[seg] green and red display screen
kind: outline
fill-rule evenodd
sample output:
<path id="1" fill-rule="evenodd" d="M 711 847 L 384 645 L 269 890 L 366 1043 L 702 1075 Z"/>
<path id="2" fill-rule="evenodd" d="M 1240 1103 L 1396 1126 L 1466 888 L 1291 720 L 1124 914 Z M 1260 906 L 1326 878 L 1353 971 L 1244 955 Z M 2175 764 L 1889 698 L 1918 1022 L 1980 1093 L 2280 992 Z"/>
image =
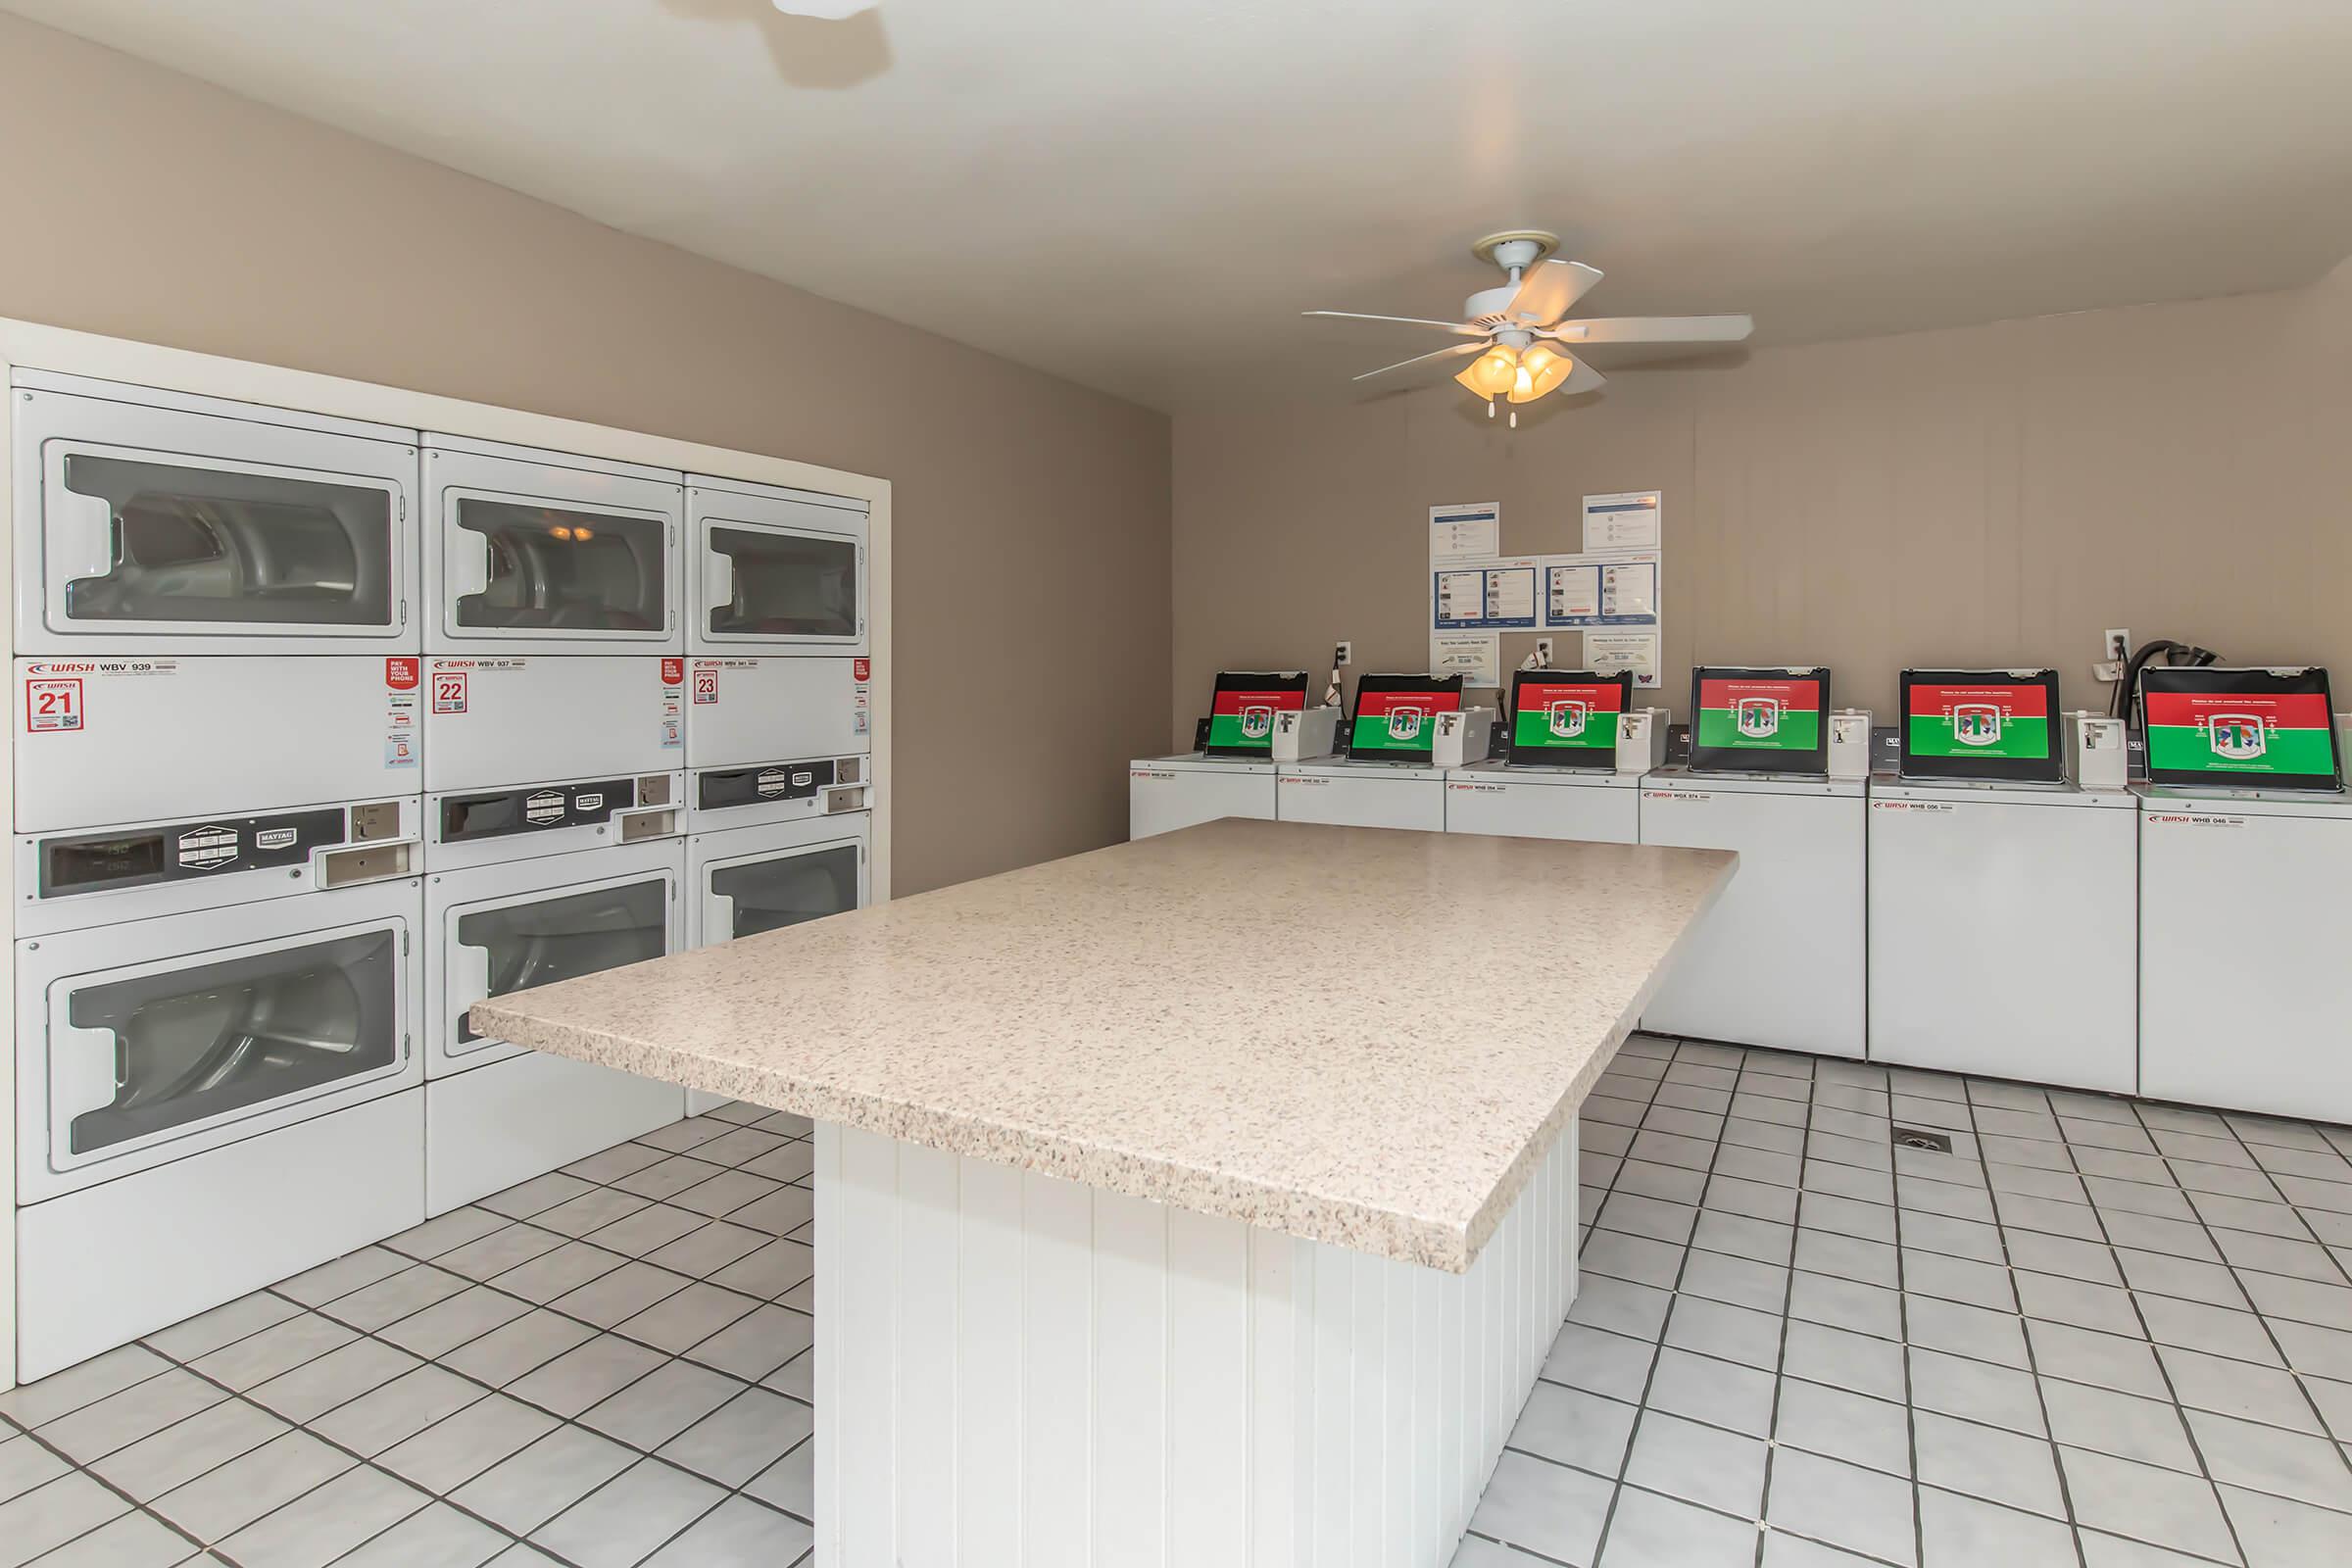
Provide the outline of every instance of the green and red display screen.
<path id="1" fill-rule="evenodd" d="M 1509 757 L 1513 764 L 1609 769 L 1614 767 L 1617 718 L 1630 705 L 1632 673 L 1606 675 L 1581 671 L 1520 670 L 1513 675 Z"/>
<path id="2" fill-rule="evenodd" d="M 2334 791 L 2342 787 L 2326 670 L 2193 667 L 2143 669 L 2140 682 L 2150 780 L 2180 786 Z"/>
<path id="3" fill-rule="evenodd" d="M 1222 672 L 1216 678 L 1204 757 L 1268 758 L 1275 712 L 1303 709 L 1307 676 L 1304 671 L 1289 672 Z"/>
<path id="4" fill-rule="evenodd" d="M 1431 760 L 1436 713 L 1458 710 L 1461 703 L 1462 677 L 1396 674 L 1367 674 L 1359 680 L 1349 731 L 1349 755 L 1383 761 L 1425 762 Z"/>
<path id="5" fill-rule="evenodd" d="M 1826 667 L 1792 668 L 1703 666 L 1693 669 L 1691 744 L 1689 766 L 1693 771 L 1827 773 L 1829 671 Z"/>
<path id="6" fill-rule="evenodd" d="M 2056 669 L 2007 671 L 1904 670 L 1900 678 L 1902 723 L 1898 769 L 1902 777 L 2042 783 L 2062 782 L 2065 767 L 2057 724 L 2060 708 Z"/>

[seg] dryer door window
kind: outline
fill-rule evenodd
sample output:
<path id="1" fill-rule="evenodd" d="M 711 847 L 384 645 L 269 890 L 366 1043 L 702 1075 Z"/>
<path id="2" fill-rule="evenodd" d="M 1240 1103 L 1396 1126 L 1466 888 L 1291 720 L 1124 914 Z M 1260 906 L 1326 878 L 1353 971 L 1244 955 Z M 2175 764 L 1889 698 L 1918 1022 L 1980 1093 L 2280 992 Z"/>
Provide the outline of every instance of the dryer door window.
<path id="1" fill-rule="evenodd" d="M 456 529 L 451 548 L 486 551 L 488 571 L 482 589 L 457 597 L 454 616 L 459 627 L 514 631 L 660 633 L 668 629 L 666 570 L 667 523 L 661 518 L 466 496 L 456 501 Z"/>
<path id="2" fill-rule="evenodd" d="M 171 1136 L 393 1069 L 401 1059 L 399 933 L 380 927 L 128 976 L 53 986 L 50 1072 L 53 1106 L 63 1135 L 54 1148 L 59 1166 Z"/>
<path id="3" fill-rule="evenodd" d="M 394 623 L 394 496 L 389 488 L 226 466 L 199 467 L 134 458 L 74 451 L 62 460 L 62 488 L 105 506 L 107 533 L 100 558 L 64 567 L 64 613 L 71 622 L 180 624 L 213 631 L 248 627 L 384 627 Z"/>
<path id="4" fill-rule="evenodd" d="M 712 524 L 708 532 L 708 549 L 725 579 L 725 593 L 710 598 L 706 632 L 712 637 L 855 641 L 861 633 L 860 593 L 861 550 L 854 539 L 839 536 Z"/>
<path id="5" fill-rule="evenodd" d="M 481 950 L 487 980 L 486 997 L 497 997 L 662 956 L 666 948 L 668 881 L 658 875 L 647 880 L 564 894 L 460 915 L 455 932 L 460 947 Z M 457 1055 L 481 1040 L 462 1013 L 457 1021 Z"/>
<path id="6" fill-rule="evenodd" d="M 812 852 L 804 852 L 713 869 L 710 874 L 710 892 L 731 902 L 731 939 L 752 936 L 858 907 L 859 857 L 856 845 L 843 845 Z"/>

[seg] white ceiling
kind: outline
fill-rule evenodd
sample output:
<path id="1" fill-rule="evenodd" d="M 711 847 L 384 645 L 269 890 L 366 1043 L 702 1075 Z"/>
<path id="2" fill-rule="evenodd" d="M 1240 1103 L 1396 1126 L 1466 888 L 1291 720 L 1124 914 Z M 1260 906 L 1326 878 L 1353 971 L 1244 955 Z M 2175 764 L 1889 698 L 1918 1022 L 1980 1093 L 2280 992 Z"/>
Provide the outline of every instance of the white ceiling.
<path id="1" fill-rule="evenodd" d="M 1349 397 L 1346 375 L 1437 344 L 1412 333 L 1298 320 L 1311 306 L 1443 317 L 1494 278 L 1464 251 L 1479 232 L 1522 224 L 1558 229 L 1568 254 L 1607 270 L 1585 314 L 1752 312 L 1761 343 L 1859 335 L 2306 282 L 2352 251 L 2352 7 L 2341 0 L 891 0 L 845 24 L 782 18 L 760 0 L 3 0 L 5 8 L 594 217 L 1158 407 L 1294 383 Z"/>

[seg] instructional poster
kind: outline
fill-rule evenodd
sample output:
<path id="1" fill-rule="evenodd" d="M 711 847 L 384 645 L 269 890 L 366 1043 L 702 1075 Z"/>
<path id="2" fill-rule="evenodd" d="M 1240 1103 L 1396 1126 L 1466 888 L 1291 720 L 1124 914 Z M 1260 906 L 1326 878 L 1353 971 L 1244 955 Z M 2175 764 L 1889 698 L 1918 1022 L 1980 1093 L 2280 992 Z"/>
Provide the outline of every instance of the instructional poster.
<path id="1" fill-rule="evenodd" d="M 1655 688 L 1659 686 L 1659 634 L 1654 630 L 1595 630 L 1585 631 L 1583 638 L 1583 662 L 1585 666 L 1598 674 L 1632 673 L 1637 687 Z"/>
<path id="2" fill-rule="evenodd" d="M 1474 564 L 1432 568 L 1432 631 L 1533 629 L 1539 624 L 1538 583 L 1542 563 L 1534 557 L 1514 561 Z"/>
<path id="3" fill-rule="evenodd" d="M 1461 675 L 1466 687 L 1500 689 L 1501 683 L 1499 634 L 1493 632 L 1446 632 L 1432 633 L 1429 671 L 1434 676 Z"/>
<path id="4" fill-rule="evenodd" d="M 1586 552 L 1658 550 L 1662 544 L 1661 492 L 1654 491 L 1584 496 L 1583 501 L 1583 548 Z"/>
<path id="5" fill-rule="evenodd" d="M 1580 629 L 1595 626 L 1654 626 L 1659 622 L 1661 564 L 1655 553 L 1638 556 L 1596 557 L 1590 554 L 1544 558 L 1544 626 L 1553 629 Z"/>
<path id="6" fill-rule="evenodd" d="M 1443 564 L 1491 561 L 1499 556 L 1499 503 L 1467 503 L 1430 508 L 1430 558 L 1433 567 Z"/>

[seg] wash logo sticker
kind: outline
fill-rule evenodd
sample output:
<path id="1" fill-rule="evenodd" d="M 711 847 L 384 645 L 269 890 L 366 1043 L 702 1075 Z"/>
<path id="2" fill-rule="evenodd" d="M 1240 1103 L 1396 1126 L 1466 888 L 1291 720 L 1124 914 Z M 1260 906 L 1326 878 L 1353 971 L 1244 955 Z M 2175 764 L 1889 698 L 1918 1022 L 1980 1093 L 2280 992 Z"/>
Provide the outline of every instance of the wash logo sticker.
<path id="1" fill-rule="evenodd" d="M 2217 757 L 2233 761 L 2244 761 L 2262 757 L 2268 749 L 2266 725 L 2262 717 L 2254 714 L 2230 713 L 2210 715 L 2202 720 L 2212 751 Z"/>
<path id="2" fill-rule="evenodd" d="M 1515 689 L 1511 745 L 1532 750 L 1580 751 L 1613 746 L 1614 717 L 1620 710 L 1621 697 L 1616 682 L 1521 679 Z"/>
<path id="3" fill-rule="evenodd" d="M 1743 698 L 1737 701 L 1734 708 L 1737 728 L 1740 734 L 1754 741 L 1776 736 L 1780 729 L 1782 706 L 1779 700 L 1770 698 Z"/>
<path id="4" fill-rule="evenodd" d="M 2266 694 L 2242 691 L 2203 693 L 2148 691 L 2144 699 L 2149 764 L 2154 769 L 2218 774 L 2251 774 L 2289 780 L 2296 778 L 2332 779 L 2336 769 L 2326 698 L 2318 691 Z"/>
<path id="5" fill-rule="evenodd" d="M 1230 690 L 1215 693 L 1208 741 L 1211 746 L 1230 748 L 1245 747 L 1263 751 L 1269 749 L 1276 711 L 1300 709 L 1304 701 L 1302 692 L 1264 692 Z"/>
<path id="6" fill-rule="evenodd" d="M 1916 681 L 1910 686 L 1906 740 L 1909 757 L 1925 759 L 1973 758 L 2044 762 L 2053 755 L 2046 690 L 2038 682 L 1955 684 Z"/>
<path id="7" fill-rule="evenodd" d="M 1813 678 L 1740 678 L 1703 676 L 1699 682 L 1698 709 L 1692 739 L 1695 747 L 1807 753 L 1818 749 L 1821 742 L 1821 682 Z"/>
<path id="8" fill-rule="evenodd" d="M 1988 704 L 1965 704 L 1956 706 L 1952 711 L 1953 738 L 1960 744 L 1974 748 L 1991 747 L 1998 744 L 2002 730 L 2001 714 L 1998 707 Z"/>
<path id="9" fill-rule="evenodd" d="M 1350 749 L 1362 753 L 1396 752 L 1426 752 L 1431 748 L 1430 727 L 1434 713 L 1459 710 L 1459 693 L 1421 691 L 1401 692 L 1359 692 Z"/>

